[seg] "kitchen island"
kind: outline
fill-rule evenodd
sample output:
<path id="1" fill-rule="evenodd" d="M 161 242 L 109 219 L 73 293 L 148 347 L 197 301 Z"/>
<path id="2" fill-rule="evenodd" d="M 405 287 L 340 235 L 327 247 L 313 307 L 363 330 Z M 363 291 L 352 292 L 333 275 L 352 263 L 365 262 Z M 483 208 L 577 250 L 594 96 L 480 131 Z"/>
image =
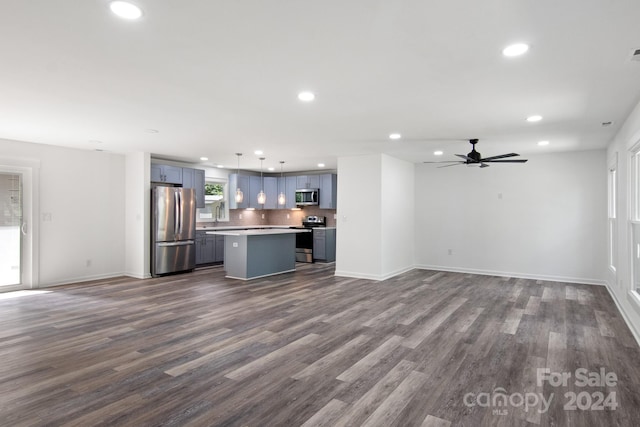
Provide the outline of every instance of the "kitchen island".
<path id="1" fill-rule="evenodd" d="M 277 228 L 277 229 L 220 230 L 205 232 L 209 234 L 225 236 L 224 249 L 224 267 L 227 278 L 246 280 L 294 271 L 296 262 L 295 255 L 296 242 L 295 235 L 299 233 L 308 233 L 312 230 L 300 229 Z"/>

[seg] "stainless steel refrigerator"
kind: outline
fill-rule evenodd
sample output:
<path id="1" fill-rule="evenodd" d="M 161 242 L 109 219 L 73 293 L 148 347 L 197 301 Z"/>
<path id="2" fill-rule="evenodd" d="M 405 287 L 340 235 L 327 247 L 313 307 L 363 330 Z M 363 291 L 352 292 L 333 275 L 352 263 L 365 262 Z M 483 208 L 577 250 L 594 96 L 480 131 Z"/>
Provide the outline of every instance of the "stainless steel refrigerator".
<path id="1" fill-rule="evenodd" d="M 195 190 L 177 187 L 158 186 L 151 189 L 151 213 L 152 217 L 151 224 L 151 273 L 153 277 L 176 272 L 192 270 L 195 266 L 196 255 L 195 250 L 196 205 Z"/>

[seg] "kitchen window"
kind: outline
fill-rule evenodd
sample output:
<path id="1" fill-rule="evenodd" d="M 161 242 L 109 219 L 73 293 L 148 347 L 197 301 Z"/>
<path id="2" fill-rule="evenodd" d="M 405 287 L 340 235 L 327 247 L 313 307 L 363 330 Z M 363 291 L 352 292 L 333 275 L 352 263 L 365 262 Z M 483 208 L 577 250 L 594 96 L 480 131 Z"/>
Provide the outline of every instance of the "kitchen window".
<path id="1" fill-rule="evenodd" d="M 227 182 L 213 179 L 205 179 L 205 207 L 197 210 L 197 222 L 224 222 L 228 221 L 228 204 L 227 202 L 228 186 Z"/>

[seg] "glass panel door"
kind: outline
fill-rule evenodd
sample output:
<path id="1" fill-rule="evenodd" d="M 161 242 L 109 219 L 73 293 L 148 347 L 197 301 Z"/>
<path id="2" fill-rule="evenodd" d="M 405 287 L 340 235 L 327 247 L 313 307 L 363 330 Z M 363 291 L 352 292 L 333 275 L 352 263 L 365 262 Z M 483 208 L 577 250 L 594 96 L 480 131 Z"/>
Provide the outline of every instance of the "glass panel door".
<path id="1" fill-rule="evenodd" d="M 22 212 L 23 208 L 22 203 L 23 198 L 22 191 L 22 179 L 20 174 L 6 173 L 0 173 L 0 286 L 21 285 L 21 279 L 22 225 Z"/>

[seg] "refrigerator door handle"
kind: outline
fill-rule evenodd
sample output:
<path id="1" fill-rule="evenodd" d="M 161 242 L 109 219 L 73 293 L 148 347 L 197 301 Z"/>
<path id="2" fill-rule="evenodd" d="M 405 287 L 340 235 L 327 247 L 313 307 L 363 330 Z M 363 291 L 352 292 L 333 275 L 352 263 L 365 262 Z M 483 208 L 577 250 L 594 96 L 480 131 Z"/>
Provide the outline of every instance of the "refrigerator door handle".
<path id="1" fill-rule="evenodd" d="M 182 237 L 183 229 L 183 221 L 184 209 L 182 197 L 182 193 L 179 191 L 177 192 L 178 196 L 179 204 L 178 210 L 179 209 L 180 216 L 179 225 L 179 232 Z"/>
<path id="2" fill-rule="evenodd" d="M 179 202 L 179 197 L 177 192 L 175 192 L 174 195 L 174 235 L 178 234 L 179 232 L 179 218 L 180 212 L 179 214 L 180 209 Z"/>
<path id="3" fill-rule="evenodd" d="M 156 244 L 160 247 L 172 247 L 181 246 L 194 245 L 196 241 L 192 240 L 187 240 L 185 241 L 167 242 L 159 243 Z"/>

